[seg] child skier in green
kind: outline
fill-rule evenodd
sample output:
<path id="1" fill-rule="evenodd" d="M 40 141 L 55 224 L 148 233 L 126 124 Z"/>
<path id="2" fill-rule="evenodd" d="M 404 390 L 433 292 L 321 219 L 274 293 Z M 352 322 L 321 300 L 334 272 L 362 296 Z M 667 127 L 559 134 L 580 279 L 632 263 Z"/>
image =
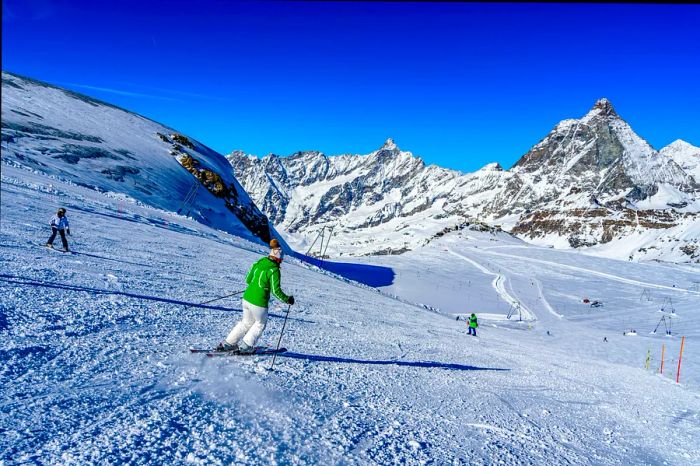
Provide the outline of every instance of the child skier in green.
<path id="1" fill-rule="evenodd" d="M 472 313 L 468 320 L 468 325 L 469 329 L 468 331 L 470 335 L 477 336 L 476 333 L 476 328 L 478 327 L 478 323 L 476 314 Z"/>

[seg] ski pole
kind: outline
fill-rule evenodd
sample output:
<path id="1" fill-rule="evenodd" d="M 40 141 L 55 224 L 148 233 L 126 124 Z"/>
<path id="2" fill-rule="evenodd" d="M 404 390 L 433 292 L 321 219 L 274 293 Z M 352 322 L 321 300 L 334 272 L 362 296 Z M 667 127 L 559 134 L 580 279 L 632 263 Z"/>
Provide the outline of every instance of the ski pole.
<path id="1" fill-rule="evenodd" d="M 291 308 L 291 304 L 289 304 L 286 312 L 285 317 L 278 341 L 276 350 L 274 355 L 273 353 L 273 357 L 271 365 L 269 370 L 271 371 L 273 368 L 277 353 L 280 347 L 282 336 L 286 325 L 287 319 L 289 313 Z"/>
<path id="2" fill-rule="evenodd" d="M 220 297 L 210 300 L 200 303 L 199 304 L 199 305 L 203 305 L 216 301 L 230 297 L 241 293 L 245 291 L 246 290 L 241 290 L 234 293 Z"/>

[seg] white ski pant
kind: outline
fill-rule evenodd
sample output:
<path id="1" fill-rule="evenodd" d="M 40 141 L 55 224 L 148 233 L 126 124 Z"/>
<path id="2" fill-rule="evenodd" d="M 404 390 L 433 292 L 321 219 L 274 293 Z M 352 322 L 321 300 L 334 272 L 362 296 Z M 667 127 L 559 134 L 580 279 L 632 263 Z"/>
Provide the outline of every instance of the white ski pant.
<path id="1" fill-rule="evenodd" d="M 262 334 L 266 326 L 268 314 L 268 308 L 254 305 L 242 299 L 243 316 L 241 321 L 239 321 L 226 338 L 227 344 L 238 344 L 241 340 L 248 345 L 254 347 L 257 341 Z"/>

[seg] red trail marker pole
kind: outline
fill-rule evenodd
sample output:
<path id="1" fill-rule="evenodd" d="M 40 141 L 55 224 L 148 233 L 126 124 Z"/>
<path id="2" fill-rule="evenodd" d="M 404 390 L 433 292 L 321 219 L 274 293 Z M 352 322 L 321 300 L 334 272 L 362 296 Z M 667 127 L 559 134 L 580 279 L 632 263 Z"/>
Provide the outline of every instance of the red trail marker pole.
<path id="1" fill-rule="evenodd" d="M 663 374 L 664 363 L 665 345 L 662 344 L 661 362 L 660 369 L 660 374 Z"/>
<path id="2" fill-rule="evenodd" d="M 683 335 L 681 342 L 679 358 L 678 363 L 678 367 L 676 377 L 676 383 L 679 383 L 680 373 L 681 364 L 683 351 L 684 347 L 684 342 L 685 338 Z"/>

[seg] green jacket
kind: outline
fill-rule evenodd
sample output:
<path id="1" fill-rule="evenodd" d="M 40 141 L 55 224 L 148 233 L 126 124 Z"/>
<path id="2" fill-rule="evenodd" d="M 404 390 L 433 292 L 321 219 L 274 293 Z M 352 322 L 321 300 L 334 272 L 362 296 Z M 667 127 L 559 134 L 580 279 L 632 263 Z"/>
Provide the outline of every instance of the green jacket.
<path id="1" fill-rule="evenodd" d="M 247 287 L 243 296 L 243 299 L 252 304 L 262 307 L 268 307 L 270 296 L 270 291 L 282 302 L 287 303 L 289 299 L 287 295 L 283 293 L 280 286 L 281 280 L 280 265 L 268 257 L 264 257 L 253 264 L 246 277 Z"/>
<path id="2" fill-rule="evenodd" d="M 477 317 L 475 316 L 469 318 L 469 327 L 473 328 L 477 328 L 478 326 Z"/>

